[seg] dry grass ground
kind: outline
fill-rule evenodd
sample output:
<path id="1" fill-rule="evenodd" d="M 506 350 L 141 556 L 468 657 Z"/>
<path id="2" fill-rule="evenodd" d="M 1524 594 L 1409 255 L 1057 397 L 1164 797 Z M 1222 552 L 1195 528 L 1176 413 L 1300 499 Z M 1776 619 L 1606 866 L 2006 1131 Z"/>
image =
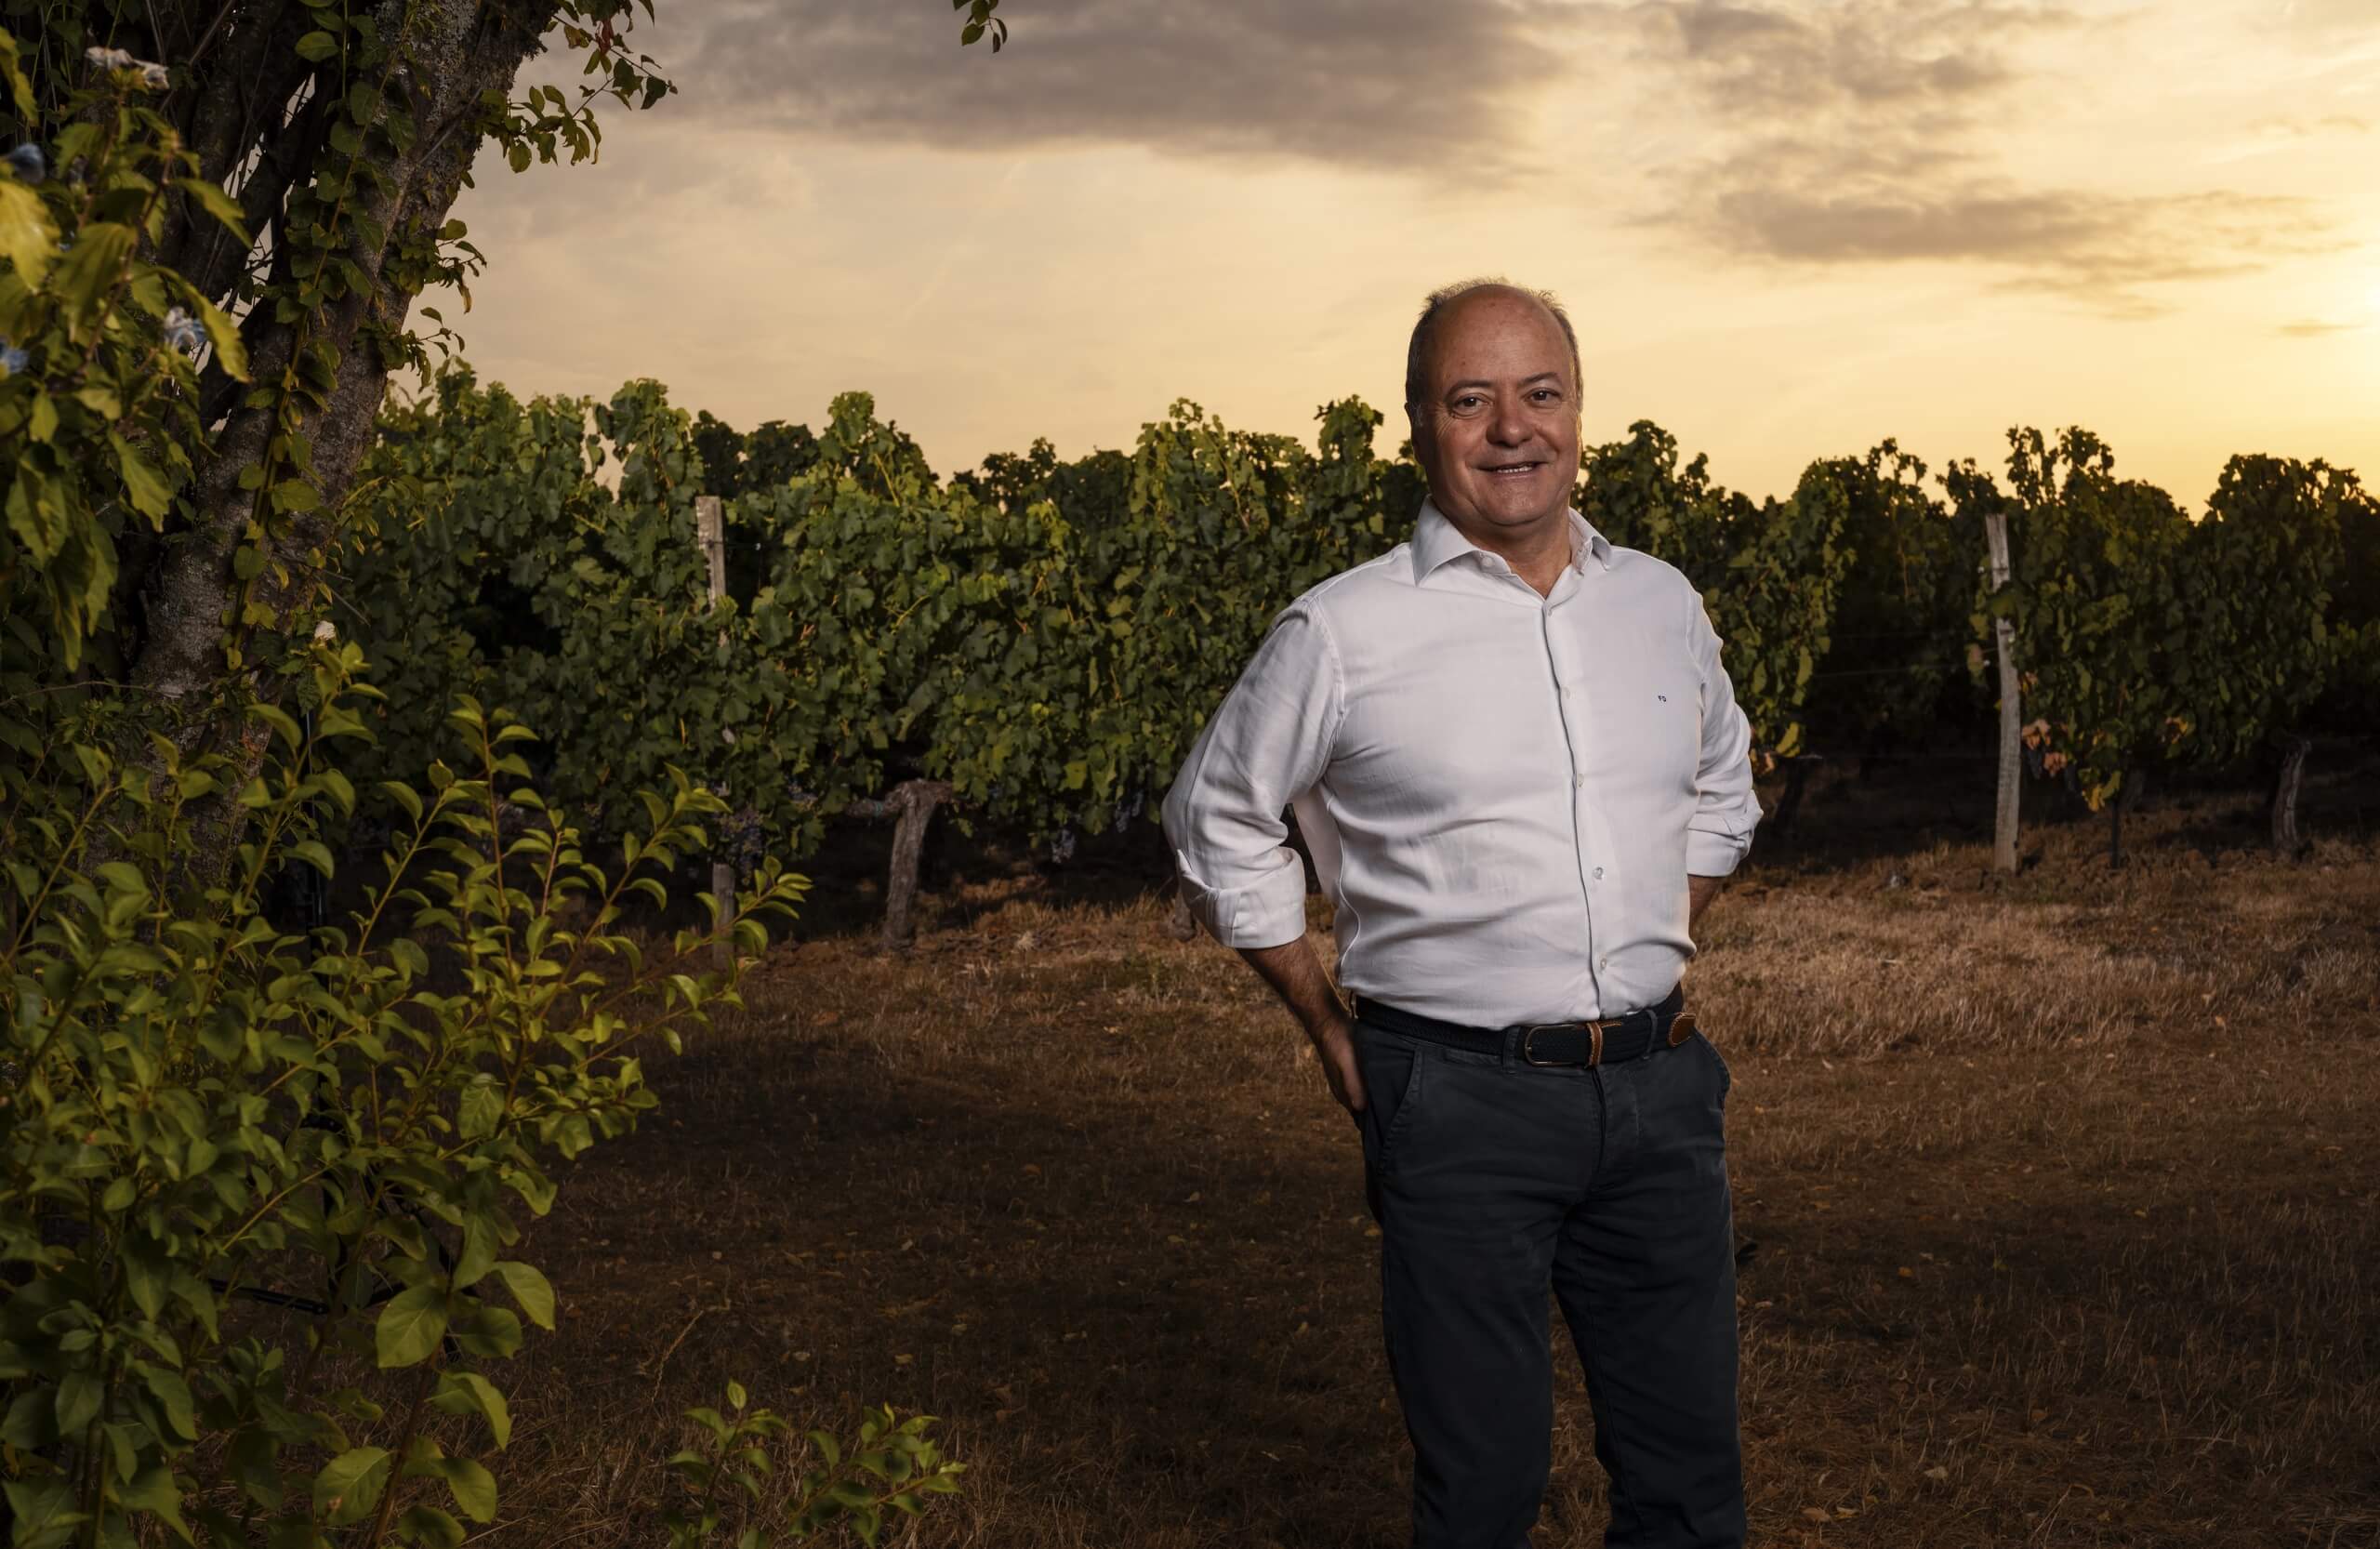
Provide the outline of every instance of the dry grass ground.
<path id="1" fill-rule="evenodd" d="M 2025 874 L 1995 881 L 1983 846 L 1912 820 L 1897 846 L 1828 844 L 1751 867 L 1714 908 L 1688 990 L 1736 1076 L 1728 1114 L 1739 1233 L 1758 1244 L 1742 1274 L 1743 1410 L 1755 1542 L 1846 1545 L 2380 1545 L 2380 845 L 2360 815 L 2296 866 L 2258 855 L 2240 804 L 2161 804 L 2135 824 L 2135 864 L 2111 875 L 2098 827 L 2047 829 Z M 1377 1332 L 1377 1274 L 1355 1139 L 1290 1026 L 1231 954 L 1164 936 L 1159 900 L 1078 898 L 1029 873 L 955 888 L 908 959 L 887 961 L 853 933 L 780 948 L 748 986 L 749 1010 L 656 1073 L 665 1105 L 640 1133 L 577 1164 L 531 1247 L 562 1290 L 566 1317 L 522 1362 L 500 1543 L 651 1544 L 655 1463 L 682 1439 L 681 1409 L 716 1400 L 730 1375 L 805 1424 L 847 1422 L 866 1399 L 931 1410 L 971 1469 L 966 1491 L 901 1542 L 1067 1549 L 1401 1545 L 1406 1456 Z M 1584 1400 L 1565 1347 L 1543 1546 L 1599 1543 L 1603 1515 Z"/>

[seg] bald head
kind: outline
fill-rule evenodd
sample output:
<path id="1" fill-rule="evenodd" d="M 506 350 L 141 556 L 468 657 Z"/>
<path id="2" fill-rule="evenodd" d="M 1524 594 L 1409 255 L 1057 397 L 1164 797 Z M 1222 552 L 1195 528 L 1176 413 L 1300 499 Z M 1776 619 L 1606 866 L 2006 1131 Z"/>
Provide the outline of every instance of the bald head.
<path id="1" fill-rule="evenodd" d="M 1575 330 L 1563 307 L 1551 292 L 1525 289 L 1495 276 L 1464 281 L 1439 288 L 1429 296 L 1409 337 L 1406 378 L 1406 405 L 1409 414 L 1434 395 L 1430 374 L 1437 338 L 1454 311 L 1480 301 L 1523 302 L 1543 311 L 1559 329 L 1567 351 L 1571 371 L 1569 387 L 1574 403 L 1580 388 L 1581 365 Z"/>
<path id="2" fill-rule="evenodd" d="M 1579 355 L 1575 334 L 1552 298 L 1496 280 L 1447 288 L 1434 295 L 1416 325 L 1408 357 L 1408 415 L 1415 450 L 1437 510 L 1478 547 L 1555 563 L 1568 543 L 1567 510 L 1579 465 Z"/>

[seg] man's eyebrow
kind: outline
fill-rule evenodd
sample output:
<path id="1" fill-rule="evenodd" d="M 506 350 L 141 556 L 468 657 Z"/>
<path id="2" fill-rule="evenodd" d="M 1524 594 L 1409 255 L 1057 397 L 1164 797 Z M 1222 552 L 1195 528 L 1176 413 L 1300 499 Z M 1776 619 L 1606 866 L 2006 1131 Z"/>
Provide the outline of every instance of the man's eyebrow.
<path id="1" fill-rule="evenodd" d="M 1522 379 L 1517 385 L 1524 387 L 1550 380 L 1559 385 L 1561 379 L 1559 371 L 1545 371 Z M 1483 388 L 1491 388 L 1498 384 L 1488 379 L 1464 379 L 1450 384 L 1446 391 L 1449 392 L 1461 389 Z"/>

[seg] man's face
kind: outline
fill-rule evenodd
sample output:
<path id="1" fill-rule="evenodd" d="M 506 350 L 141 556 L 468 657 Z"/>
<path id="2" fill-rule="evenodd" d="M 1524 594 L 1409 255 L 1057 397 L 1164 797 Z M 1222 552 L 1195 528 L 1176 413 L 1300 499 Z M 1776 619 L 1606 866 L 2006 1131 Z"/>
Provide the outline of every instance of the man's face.
<path id="1" fill-rule="evenodd" d="M 1439 510 L 1467 533 L 1522 536 L 1534 527 L 1563 521 L 1579 466 L 1578 391 L 1568 345 L 1557 321 L 1536 299 L 1517 291 L 1485 287 L 1451 301 L 1440 315 L 1426 364 L 1425 398 L 1410 409 L 1414 444 Z"/>

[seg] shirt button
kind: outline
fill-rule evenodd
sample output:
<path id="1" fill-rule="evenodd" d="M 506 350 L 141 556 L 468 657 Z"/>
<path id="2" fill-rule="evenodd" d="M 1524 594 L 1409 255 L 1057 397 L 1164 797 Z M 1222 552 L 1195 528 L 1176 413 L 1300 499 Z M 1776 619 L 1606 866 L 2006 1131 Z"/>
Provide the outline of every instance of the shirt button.
<path id="1" fill-rule="evenodd" d="M 1583 788 L 1587 782 L 1587 777 L 1583 773 L 1574 776 L 1574 786 L 1579 788 Z"/>
<path id="2" fill-rule="evenodd" d="M 1598 867 L 1593 868 L 1592 875 L 1594 879 L 1598 880 L 1602 879 L 1605 873 L 1603 867 Z"/>

